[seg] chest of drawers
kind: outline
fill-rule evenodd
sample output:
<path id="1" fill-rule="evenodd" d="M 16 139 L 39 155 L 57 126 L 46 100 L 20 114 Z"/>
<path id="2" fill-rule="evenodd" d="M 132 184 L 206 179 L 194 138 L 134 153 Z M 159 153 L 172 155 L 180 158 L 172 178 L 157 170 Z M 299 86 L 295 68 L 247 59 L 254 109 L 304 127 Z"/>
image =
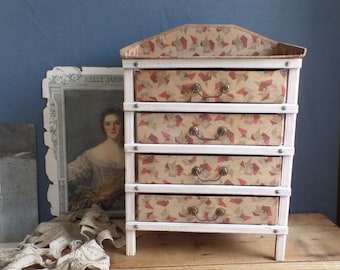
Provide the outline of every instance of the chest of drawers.
<path id="1" fill-rule="evenodd" d="M 126 169 L 125 179 L 127 255 L 134 255 L 136 251 L 136 231 L 175 231 L 209 233 L 253 233 L 274 235 L 276 243 L 275 260 L 283 260 L 287 233 L 296 119 L 298 103 L 299 72 L 306 49 L 274 41 L 234 25 L 184 25 L 127 46 L 121 50 L 124 72 L 125 163 Z"/>

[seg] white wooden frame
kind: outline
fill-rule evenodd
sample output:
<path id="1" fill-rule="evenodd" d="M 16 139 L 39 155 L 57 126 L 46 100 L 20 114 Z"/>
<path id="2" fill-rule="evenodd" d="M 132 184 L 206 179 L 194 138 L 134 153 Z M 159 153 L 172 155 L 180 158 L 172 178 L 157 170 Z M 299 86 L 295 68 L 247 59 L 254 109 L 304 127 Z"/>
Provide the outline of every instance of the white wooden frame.
<path id="1" fill-rule="evenodd" d="M 297 103 L 299 79 L 299 73 L 302 63 L 302 58 L 282 59 L 244 59 L 190 59 L 190 61 L 183 59 L 123 59 L 125 93 L 124 94 L 125 128 L 125 151 L 126 174 L 126 235 L 127 239 L 126 254 L 134 256 L 136 252 L 136 230 L 159 231 L 215 232 L 220 233 L 248 233 L 271 234 L 276 235 L 276 243 L 275 260 L 284 261 L 286 240 L 288 229 L 288 218 L 291 190 L 291 176 L 293 163 L 296 116 L 298 109 Z M 280 198 L 278 224 L 273 226 L 265 225 L 208 224 L 150 222 L 136 222 L 135 196 L 137 192 L 150 193 L 154 192 L 161 193 L 200 193 L 200 187 L 194 187 L 190 185 L 149 185 L 136 183 L 135 168 L 135 153 L 144 153 L 186 153 L 199 154 L 210 153 L 223 154 L 274 155 L 283 157 L 282 182 L 279 187 L 256 187 L 232 186 L 226 187 L 204 186 L 204 194 L 231 194 L 276 196 Z M 183 103 L 160 103 L 134 102 L 134 69 L 147 69 L 198 68 L 202 69 L 214 68 L 231 69 L 288 69 L 288 96 L 285 104 L 230 104 L 226 103 L 222 105 L 216 104 L 190 104 L 190 108 Z M 285 114 L 285 129 L 283 146 L 276 147 L 246 146 L 230 145 L 217 146 L 213 145 L 201 145 L 137 144 L 134 138 L 135 131 L 134 112 L 139 111 L 159 111 L 185 112 L 187 111 L 208 112 L 267 113 L 276 113 Z"/>
<path id="2" fill-rule="evenodd" d="M 51 183 L 48 190 L 47 197 L 51 205 L 50 211 L 52 215 L 57 216 L 68 212 L 67 163 L 67 147 L 66 124 L 65 93 L 75 91 L 90 92 L 97 96 L 103 93 L 110 96 L 117 97 L 117 100 L 112 100 L 112 106 L 122 106 L 124 85 L 123 76 L 123 69 L 118 67 L 107 68 L 103 67 L 84 67 L 60 66 L 48 71 L 42 83 L 42 95 L 46 100 L 46 106 L 43 111 L 43 118 L 45 131 L 44 136 L 44 141 L 48 149 L 45 157 L 46 173 Z M 79 112 L 79 122 L 89 120 L 84 118 L 84 112 Z M 124 209 L 113 214 L 121 216 L 125 214 Z M 97 121 L 99 126 L 99 115 Z M 96 131 L 100 133 L 100 128 Z"/>

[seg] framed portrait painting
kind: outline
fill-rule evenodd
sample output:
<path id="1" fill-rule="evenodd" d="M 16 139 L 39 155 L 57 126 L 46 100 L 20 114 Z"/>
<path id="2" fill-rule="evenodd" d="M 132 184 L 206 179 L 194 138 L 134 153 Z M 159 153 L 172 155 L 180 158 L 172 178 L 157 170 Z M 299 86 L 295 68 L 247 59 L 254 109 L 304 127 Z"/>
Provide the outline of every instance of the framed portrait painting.
<path id="1" fill-rule="evenodd" d="M 73 211 L 87 208 L 94 204 L 98 205 L 112 216 L 124 216 L 124 180 L 123 115 L 122 111 L 123 99 L 123 72 L 121 68 L 81 67 L 56 67 L 46 73 L 43 83 L 43 98 L 47 98 L 43 114 L 45 132 L 44 137 L 45 144 L 48 148 L 45 159 L 46 163 L 46 174 L 51 182 L 48 191 L 47 198 L 51 205 L 51 214 L 56 216 Z"/>

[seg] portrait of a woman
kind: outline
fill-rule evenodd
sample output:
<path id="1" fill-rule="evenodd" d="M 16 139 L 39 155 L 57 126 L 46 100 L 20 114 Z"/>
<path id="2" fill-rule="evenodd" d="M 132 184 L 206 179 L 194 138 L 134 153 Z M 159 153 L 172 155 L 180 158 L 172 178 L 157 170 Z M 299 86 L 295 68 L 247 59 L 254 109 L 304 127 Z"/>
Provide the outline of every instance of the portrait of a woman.
<path id="1" fill-rule="evenodd" d="M 100 117 L 100 126 L 105 136 L 105 140 L 85 151 L 68 164 L 68 192 L 69 210 L 76 210 L 90 207 L 94 203 L 98 205 L 105 210 L 124 209 L 124 159 L 123 136 L 123 114 L 121 109 L 117 108 L 109 108 L 102 113 Z"/>

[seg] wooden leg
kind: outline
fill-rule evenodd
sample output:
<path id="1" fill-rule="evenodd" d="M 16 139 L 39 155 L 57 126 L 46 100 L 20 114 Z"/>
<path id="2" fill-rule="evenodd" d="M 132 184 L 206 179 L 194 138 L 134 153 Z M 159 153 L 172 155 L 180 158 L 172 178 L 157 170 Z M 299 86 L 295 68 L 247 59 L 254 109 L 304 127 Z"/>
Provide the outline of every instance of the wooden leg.
<path id="1" fill-rule="evenodd" d="M 136 231 L 134 230 L 127 230 L 126 233 L 126 255 L 129 256 L 134 256 L 136 253 Z"/>
<path id="2" fill-rule="evenodd" d="M 275 255 L 275 259 L 278 261 L 284 261 L 285 257 L 285 251 L 286 241 L 287 235 L 277 235 L 276 238 Z"/>

